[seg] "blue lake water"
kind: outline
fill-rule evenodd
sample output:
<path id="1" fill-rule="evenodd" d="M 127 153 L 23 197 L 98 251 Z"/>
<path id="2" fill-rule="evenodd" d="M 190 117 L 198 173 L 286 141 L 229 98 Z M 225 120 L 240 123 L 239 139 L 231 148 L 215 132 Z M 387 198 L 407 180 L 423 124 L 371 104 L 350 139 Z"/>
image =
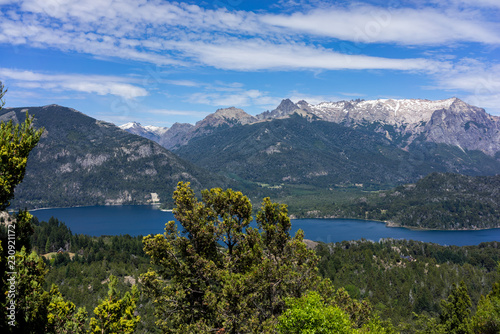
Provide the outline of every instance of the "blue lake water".
<path id="1" fill-rule="evenodd" d="M 382 238 L 406 239 L 437 243 L 443 245 L 476 245 L 482 242 L 493 241 L 500 241 L 500 229 L 494 229 L 474 231 L 418 231 L 401 228 L 386 227 L 384 223 L 367 221 L 344 219 L 297 219 L 292 221 L 292 233 L 294 234 L 299 228 L 303 230 L 307 239 L 325 242 L 339 242 L 345 240 L 357 240 L 363 238 L 374 241 L 378 241 Z M 129 234 L 135 236 L 162 233 L 165 223 L 170 220 L 174 220 L 173 213 L 165 212 L 151 206 L 94 206 L 88 207 L 45 209 L 30 211 L 41 221 L 47 221 L 52 216 L 66 223 L 73 233 L 93 235 L 92 236 Z"/>

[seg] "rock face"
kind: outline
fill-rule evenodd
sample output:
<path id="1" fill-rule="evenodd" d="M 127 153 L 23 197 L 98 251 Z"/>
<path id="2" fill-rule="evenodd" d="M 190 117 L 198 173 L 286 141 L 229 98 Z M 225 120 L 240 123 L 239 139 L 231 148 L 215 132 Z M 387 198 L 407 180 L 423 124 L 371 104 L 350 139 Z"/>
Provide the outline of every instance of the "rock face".
<path id="1" fill-rule="evenodd" d="M 0 110 L 0 121 L 13 119 L 19 121 L 24 121 L 26 112 L 35 117 L 34 125 L 37 129 L 44 126 L 45 130 L 40 141 L 30 155 L 24 180 L 16 189 L 13 205 L 32 208 L 50 206 L 102 205 L 107 204 L 145 204 L 151 202 L 151 192 L 157 193 L 162 203 L 171 200 L 171 195 L 178 181 L 189 181 L 195 188 L 201 188 L 224 184 L 224 180 L 183 160 L 154 142 L 124 131 L 112 124 L 94 119 L 72 109 L 54 105 L 42 107 L 6 109 Z"/>
<path id="2" fill-rule="evenodd" d="M 435 111 L 424 129 L 424 133 L 427 140 L 433 142 L 454 145 L 464 149 L 475 150 L 479 150 L 489 155 L 493 156 L 496 152 L 500 151 L 500 118 L 489 115 L 482 109 L 467 104 L 457 99 L 449 108 Z"/>
<path id="3" fill-rule="evenodd" d="M 192 124 L 186 123 L 178 123 L 176 122 L 164 133 L 159 137 L 158 143 L 164 147 L 168 149 L 186 144 L 190 137 L 188 135 L 194 127 Z"/>
<path id="4" fill-rule="evenodd" d="M 193 138 L 213 133 L 218 127 L 229 127 L 279 119 L 287 118 L 294 114 L 298 114 L 304 117 L 337 123 L 349 127 L 357 128 L 362 127 L 382 134 L 402 148 L 406 148 L 416 140 L 446 144 L 456 146 L 463 150 L 479 150 L 486 154 L 493 156 L 500 151 L 500 117 L 487 114 L 484 109 L 469 105 L 456 97 L 442 100 L 404 99 L 355 100 L 332 102 L 324 102 L 314 105 L 302 100 L 296 103 L 288 99 L 284 99 L 275 110 L 264 112 L 254 117 L 237 108 L 233 107 L 219 110 L 193 125 L 185 124 L 176 124 L 155 138 L 151 137 L 144 129 L 144 137 L 152 139 L 169 149 L 177 149 L 186 144 Z M 141 135 L 134 127 L 128 127 L 127 131 Z"/>
<path id="5" fill-rule="evenodd" d="M 202 120 L 196 123 L 196 128 L 211 127 L 215 127 L 223 125 L 234 125 L 238 124 L 242 125 L 254 123 L 258 120 L 241 109 L 233 107 L 229 108 L 219 109 L 214 113 L 209 115 Z"/>
<path id="6" fill-rule="evenodd" d="M 237 125 L 243 125 L 255 123 L 259 120 L 238 108 L 232 107 L 229 108 L 219 109 L 193 125 L 185 123 L 176 123 L 170 128 L 160 133 L 156 130 L 154 136 L 148 136 L 147 131 L 147 127 L 141 127 L 140 131 L 135 127 L 127 125 L 131 123 L 120 126 L 123 129 L 131 133 L 140 135 L 144 133 L 142 136 L 155 141 L 167 149 L 173 149 L 185 145 L 192 138 L 208 134 L 220 127 L 231 127 Z"/>
<path id="7" fill-rule="evenodd" d="M 258 120 L 271 119 L 287 117 L 301 109 L 298 105 L 294 104 L 290 99 L 284 99 L 277 108 L 271 111 L 267 111 L 263 113 L 256 116 Z"/>

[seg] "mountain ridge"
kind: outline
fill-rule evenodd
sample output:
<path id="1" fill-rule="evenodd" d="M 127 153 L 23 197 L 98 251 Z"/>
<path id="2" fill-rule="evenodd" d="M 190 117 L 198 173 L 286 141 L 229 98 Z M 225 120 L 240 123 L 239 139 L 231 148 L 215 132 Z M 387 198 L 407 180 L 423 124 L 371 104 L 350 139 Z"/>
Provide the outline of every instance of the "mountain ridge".
<path id="1" fill-rule="evenodd" d="M 169 139 L 169 130 L 157 141 L 163 146 L 169 149 L 176 149 L 186 144 L 193 138 L 206 135 L 215 131 L 219 127 L 229 127 L 240 125 L 252 124 L 286 118 L 296 114 L 312 119 L 316 119 L 341 124 L 347 127 L 371 127 L 373 131 L 382 133 L 390 140 L 398 143 L 401 148 L 406 148 L 417 140 L 451 145 L 470 150 L 479 150 L 488 155 L 493 156 L 500 151 L 500 117 L 487 114 L 484 109 L 470 105 L 455 97 L 442 100 L 403 99 L 353 100 L 349 101 L 323 102 L 314 105 L 302 100 L 294 104 L 290 99 L 284 99 L 273 111 L 266 111 L 255 116 L 251 116 L 242 110 L 234 107 L 219 109 L 214 113 L 199 121 L 193 126 L 187 126 L 181 131 L 175 133 L 176 140 Z"/>
<path id="2" fill-rule="evenodd" d="M 152 202 L 153 193 L 158 194 L 162 203 L 172 203 L 171 195 L 179 181 L 189 181 L 194 188 L 199 189 L 216 186 L 228 186 L 235 185 L 225 178 L 198 167 L 174 154 L 153 141 L 129 133 L 110 123 L 95 119 L 73 109 L 55 105 L 49 105 L 43 107 L 7 108 L 0 111 L 0 121 L 12 120 L 17 123 L 24 120 L 26 112 L 34 117 L 34 128 L 44 127 L 45 130 L 38 144 L 29 155 L 25 179 L 16 189 L 15 198 L 12 202 L 13 207 L 27 207 L 31 208 L 50 207 L 63 207 L 85 205 L 146 204 Z"/>

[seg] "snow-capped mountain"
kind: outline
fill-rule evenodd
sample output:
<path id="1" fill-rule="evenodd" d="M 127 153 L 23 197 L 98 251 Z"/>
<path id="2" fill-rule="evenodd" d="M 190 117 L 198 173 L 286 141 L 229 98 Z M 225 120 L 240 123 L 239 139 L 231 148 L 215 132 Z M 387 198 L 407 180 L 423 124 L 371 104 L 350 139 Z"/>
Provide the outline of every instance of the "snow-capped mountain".
<path id="1" fill-rule="evenodd" d="M 149 126 L 143 126 L 139 123 L 135 122 L 130 122 L 119 126 L 121 129 L 133 134 L 135 134 L 157 142 L 159 142 L 161 137 L 168 131 L 168 127 L 160 127 L 148 125 Z"/>
<path id="2" fill-rule="evenodd" d="M 324 102 L 314 105 L 301 101 L 295 104 L 289 100 L 283 100 L 279 106 L 272 111 L 263 113 L 257 116 L 258 119 L 265 120 L 287 117 L 295 113 L 312 115 L 321 120 L 343 124 L 350 127 L 369 126 L 377 132 L 385 133 L 386 137 L 391 140 L 402 140 L 402 146 L 408 145 L 418 138 L 432 142 L 458 146 L 462 149 L 479 150 L 489 155 L 493 155 L 500 150 L 500 118 L 486 113 L 484 109 L 469 105 L 457 98 L 451 98 L 437 101 L 415 99 L 397 99 L 362 100 L 331 102 Z"/>
<path id="3" fill-rule="evenodd" d="M 211 133 L 221 126 L 229 127 L 287 118 L 294 114 L 313 119 L 337 123 L 349 127 L 363 127 L 382 134 L 388 139 L 397 143 L 399 147 L 405 148 L 416 140 L 453 145 L 463 150 L 479 150 L 491 156 L 500 151 L 500 117 L 487 114 L 484 109 L 469 105 L 456 97 L 442 100 L 402 99 L 357 100 L 330 102 L 322 102 L 318 104 L 311 104 L 303 100 L 295 103 L 285 98 L 276 109 L 253 116 L 235 107 L 219 109 L 194 125 L 176 123 L 170 129 L 150 126 L 142 126 L 138 123 L 128 123 L 120 127 L 127 131 L 154 140 L 169 149 L 178 148 L 188 143 L 190 139 Z"/>

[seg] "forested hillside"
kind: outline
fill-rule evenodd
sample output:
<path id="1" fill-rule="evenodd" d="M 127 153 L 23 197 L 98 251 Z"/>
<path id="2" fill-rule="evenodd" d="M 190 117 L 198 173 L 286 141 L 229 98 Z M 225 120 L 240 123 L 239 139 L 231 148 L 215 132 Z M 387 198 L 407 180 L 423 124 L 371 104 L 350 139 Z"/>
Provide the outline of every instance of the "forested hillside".
<path id="1" fill-rule="evenodd" d="M 316 248 L 319 272 L 322 277 L 331 279 L 335 288 L 344 288 L 352 298 L 366 301 L 383 319 L 392 323 L 397 332 L 414 333 L 439 322 L 440 315 L 443 311 L 442 300 L 446 300 L 453 289 L 453 285 L 464 281 L 467 292 L 471 299 L 471 314 L 477 313 L 480 296 L 489 294 L 493 285 L 500 280 L 497 266 L 500 259 L 500 246 L 497 242 L 485 243 L 475 246 L 444 246 L 413 241 L 388 239 L 377 242 L 363 240 L 326 244 L 320 243 Z M 148 271 L 149 259 L 143 252 L 142 237 L 118 236 L 92 237 L 72 234 L 63 222 L 53 219 L 48 222 L 38 222 L 35 218 L 33 222 L 35 231 L 31 239 L 32 248 L 42 254 L 47 253 L 45 262 L 49 271 L 45 278 L 45 288 L 50 289 L 51 284 L 57 284 L 64 297 L 91 312 L 107 294 L 109 277 L 114 274 L 118 279 L 117 289 L 124 293 L 137 283 L 140 291 L 137 313 L 142 318 L 135 332 L 160 332 L 154 322 L 152 302 L 145 294 L 139 277 Z M 64 250 L 56 255 L 58 249 Z"/>
<path id="2" fill-rule="evenodd" d="M 500 175 L 492 176 L 469 176 L 446 173 L 433 173 L 415 183 L 397 187 L 391 190 L 379 192 L 360 198 L 352 203 L 335 206 L 331 209 L 337 217 L 371 219 L 391 222 L 396 225 L 415 228 L 432 229 L 473 229 L 496 228 L 500 227 Z"/>
<path id="3" fill-rule="evenodd" d="M 174 153 L 198 165 L 203 166 L 227 176 L 282 189 L 283 193 L 297 185 L 311 186 L 320 189 L 338 188 L 356 186 L 366 190 L 380 189 L 415 181 L 432 172 L 458 172 L 470 175 L 494 175 L 500 172 L 500 161 L 479 151 L 465 151 L 455 146 L 428 142 L 416 139 L 405 149 L 398 147 L 401 143 L 387 138 L 391 133 L 385 134 L 374 131 L 383 124 L 368 124 L 348 127 L 335 123 L 304 117 L 294 114 L 287 118 L 229 127 L 223 126 L 209 134 L 193 138 L 185 145 L 175 149 Z M 387 125 L 387 131 L 395 130 Z"/>
<path id="4" fill-rule="evenodd" d="M 43 107 L 6 109 L 0 111 L 0 121 L 12 120 L 17 123 L 22 122 L 28 113 L 34 116 L 34 127 L 45 129 L 38 146 L 30 153 L 24 182 L 17 187 L 13 204 L 17 207 L 64 207 L 82 205 L 127 204 L 148 204 L 152 199 L 151 193 L 157 193 L 161 202 L 167 203 L 172 201 L 171 195 L 178 181 L 190 181 L 195 188 L 230 185 L 229 180 L 181 159 L 157 144 L 144 138 L 130 134 L 109 123 L 103 122 L 87 116 L 75 110 L 55 105 Z"/>

